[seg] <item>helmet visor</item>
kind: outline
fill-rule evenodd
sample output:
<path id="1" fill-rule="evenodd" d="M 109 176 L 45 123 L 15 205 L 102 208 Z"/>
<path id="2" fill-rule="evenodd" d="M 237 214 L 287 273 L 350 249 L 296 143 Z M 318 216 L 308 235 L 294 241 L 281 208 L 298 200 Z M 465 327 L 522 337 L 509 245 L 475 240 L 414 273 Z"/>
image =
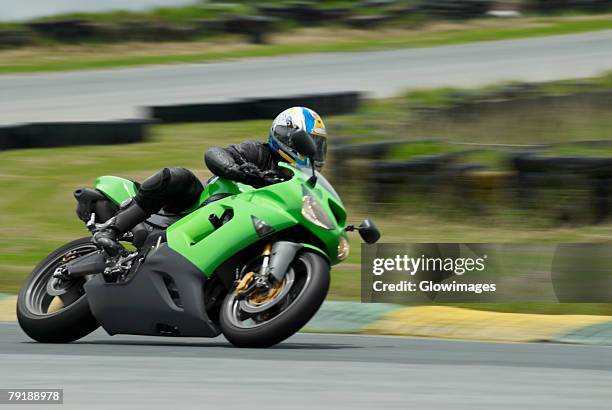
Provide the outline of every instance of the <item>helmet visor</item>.
<path id="1" fill-rule="evenodd" d="M 291 146 L 291 135 L 295 130 L 295 129 L 288 126 L 280 125 L 276 125 L 278 126 L 275 126 L 273 131 L 274 133 L 274 137 L 280 142 L 288 146 Z"/>

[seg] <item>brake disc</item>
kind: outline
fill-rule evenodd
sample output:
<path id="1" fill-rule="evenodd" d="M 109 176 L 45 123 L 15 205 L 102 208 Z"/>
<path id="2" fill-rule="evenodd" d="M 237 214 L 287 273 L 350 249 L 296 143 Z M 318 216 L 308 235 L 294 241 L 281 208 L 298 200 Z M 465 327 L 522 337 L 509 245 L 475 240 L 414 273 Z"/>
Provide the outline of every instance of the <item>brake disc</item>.
<path id="1" fill-rule="evenodd" d="M 271 308 L 284 299 L 291 289 L 295 279 L 294 269 L 290 268 L 283 280 L 275 286 L 269 289 L 264 293 L 259 293 L 255 292 L 239 302 L 239 309 L 246 313 L 253 314 L 261 313 Z"/>

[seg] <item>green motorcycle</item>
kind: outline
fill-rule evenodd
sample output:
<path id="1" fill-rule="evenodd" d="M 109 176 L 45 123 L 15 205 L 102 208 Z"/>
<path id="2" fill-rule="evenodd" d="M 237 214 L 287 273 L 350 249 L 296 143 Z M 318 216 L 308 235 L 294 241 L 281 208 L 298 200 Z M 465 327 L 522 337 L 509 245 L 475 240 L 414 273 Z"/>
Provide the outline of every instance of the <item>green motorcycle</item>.
<path id="1" fill-rule="evenodd" d="M 112 256 L 97 246 L 87 237 L 70 242 L 48 255 L 32 272 L 25 281 L 18 297 L 17 314 L 21 328 L 33 339 L 42 342 L 64 343 L 76 340 L 92 332 L 101 325 L 110 335 L 123 334 L 192 337 L 214 337 L 222 333 L 234 345 L 244 347 L 267 347 L 279 343 L 301 329 L 315 314 L 328 293 L 330 266 L 342 262 L 350 253 L 346 231 L 358 230 L 365 242 L 374 243 L 381 237 L 372 220 L 366 220 L 358 227 L 346 224 L 346 210 L 340 198 L 328 181 L 314 170 L 281 163 L 280 178 L 267 186 L 258 188 L 215 177 L 207 184 L 198 204 L 180 216 L 159 212 L 121 238 L 125 251 Z M 78 215 L 93 233 L 116 213 L 120 205 L 134 196 L 138 189 L 137 183 L 120 177 L 104 176 L 97 179 L 94 189 L 85 188 L 75 191 Z M 305 133 L 293 137 L 300 153 L 312 159 L 315 146 Z"/>

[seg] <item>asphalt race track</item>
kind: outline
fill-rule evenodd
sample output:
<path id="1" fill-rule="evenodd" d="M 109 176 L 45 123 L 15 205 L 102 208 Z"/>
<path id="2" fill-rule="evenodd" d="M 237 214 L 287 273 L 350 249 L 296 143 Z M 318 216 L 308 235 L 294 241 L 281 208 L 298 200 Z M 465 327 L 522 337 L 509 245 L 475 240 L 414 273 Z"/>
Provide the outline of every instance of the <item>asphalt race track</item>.
<path id="1" fill-rule="evenodd" d="M 39 344 L 29 340 L 15 323 L 1 323 L 0 328 L 0 388 L 63 388 L 65 409 L 117 409 L 129 407 L 135 409 L 285 409 L 289 408 L 304 409 L 410 409 L 433 408 L 478 409 L 508 408 L 515 409 L 608 409 L 612 398 L 612 347 L 548 344 L 515 344 L 470 342 L 394 337 L 300 334 L 273 348 L 267 349 L 240 349 L 232 347 L 223 339 L 185 339 L 126 336 L 110 337 L 100 330 L 81 341 L 66 345 Z"/>
<path id="2" fill-rule="evenodd" d="M 124 119 L 144 116 L 138 106 L 197 102 L 222 101 L 244 97 L 263 97 L 341 91 L 363 91 L 377 97 L 392 95 L 405 89 L 444 86 L 476 86 L 504 80 L 521 80 L 538 81 L 591 76 L 612 68 L 612 30 L 593 33 L 415 49 L 354 53 L 317 54 L 197 64 L 153 66 L 139 68 L 63 73 L 0 76 L 0 125 L 21 122 Z"/>

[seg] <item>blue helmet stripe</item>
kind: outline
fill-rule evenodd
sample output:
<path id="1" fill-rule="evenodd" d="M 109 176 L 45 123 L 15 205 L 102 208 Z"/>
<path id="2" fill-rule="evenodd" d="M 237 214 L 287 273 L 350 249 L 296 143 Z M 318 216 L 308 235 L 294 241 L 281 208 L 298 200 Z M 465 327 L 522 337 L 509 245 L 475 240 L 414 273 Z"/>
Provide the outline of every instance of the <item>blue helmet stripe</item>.
<path id="1" fill-rule="evenodd" d="M 305 121 L 306 130 L 309 134 L 311 133 L 313 129 L 315 124 L 315 120 L 311 113 L 309 109 L 305 108 L 302 108 L 303 114 Z"/>

